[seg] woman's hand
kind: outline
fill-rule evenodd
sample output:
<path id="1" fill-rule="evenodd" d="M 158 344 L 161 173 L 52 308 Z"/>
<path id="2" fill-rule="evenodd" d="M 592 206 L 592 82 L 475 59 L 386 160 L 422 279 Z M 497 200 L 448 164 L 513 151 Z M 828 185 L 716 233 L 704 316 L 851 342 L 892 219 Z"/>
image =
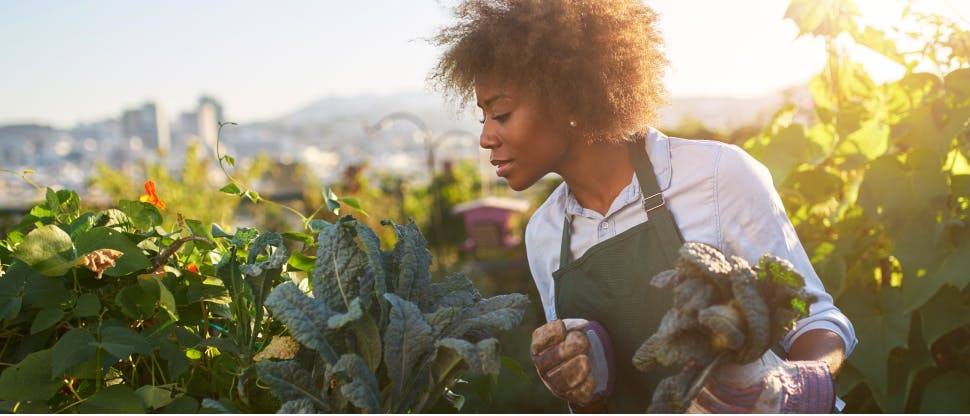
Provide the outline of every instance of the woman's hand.
<path id="1" fill-rule="evenodd" d="M 726 362 L 717 367 L 688 408 L 686 413 L 831 413 L 835 399 L 835 391 L 828 365 L 825 361 L 788 361 L 782 360 L 769 350 L 759 359 L 747 364 L 738 364 L 731 362 Z"/>
<path id="2" fill-rule="evenodd" d="M 599 413 L 605 410 L 601 405 L 612 389 L 612 350 L 609 338 L 604 328 L 596 322 L 579 319 L 554 320 L 538 328 L 532 333 L 531 354 L 538 373 L 546 387 L 556 396 L 569 402 L 574 411 L 582 413 L 584 409 L 599 409 Z"/>

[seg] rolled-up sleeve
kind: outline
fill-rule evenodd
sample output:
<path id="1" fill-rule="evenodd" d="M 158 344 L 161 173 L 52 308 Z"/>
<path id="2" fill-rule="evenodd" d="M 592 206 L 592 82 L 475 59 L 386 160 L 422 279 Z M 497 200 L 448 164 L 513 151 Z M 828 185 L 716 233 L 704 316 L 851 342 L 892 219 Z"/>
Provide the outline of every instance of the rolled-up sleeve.
<path id="1" fill-rule="evenodd" d="M 810 315 L 796 322 L 796 327 L 783 338 L 781 345 L 787 352 L 795 340 L 804 333 L 816 329 L 825 329 L 837 334 L 844 340 L 847 357 L 858 342 L 851 322 L 834 304 L 832 296 L 826 292 L 805 251 L 786 213 L 781 200 L 773 185 L 769 171 L 760 163 L 736 146 L 724 146 L 716 162 L 715 180 L 717 235 L 718 243 L 726 252 L 737 255 L 752 263 L 756 262 L 763 254 L 769 253 L 789 260 L 805 279 L 807 291 L 818 299 L 810 306 Z"/>

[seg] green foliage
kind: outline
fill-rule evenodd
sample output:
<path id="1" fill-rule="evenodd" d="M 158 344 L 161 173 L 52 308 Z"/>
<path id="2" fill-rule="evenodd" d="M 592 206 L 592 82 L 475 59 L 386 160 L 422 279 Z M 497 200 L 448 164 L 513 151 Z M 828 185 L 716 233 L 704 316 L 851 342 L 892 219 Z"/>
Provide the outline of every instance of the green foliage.
<path id="1" fill-rule="evenodd" d="M 814 119 L 808 125 L 796 122 L 797 107 L 784 107 L 762 132 L 742 145 L 769 167 L 800 237 L 835 302 L 853 321 L 860 343 L 850 357 L 840 385 L 841 394 L 849 396 L 849 411 L 919 412 L 965 412 L 970 410 L 965 401 L 941 399 L 958 396 L 958 383 L 970 376 L 970 352 L 964 347 L 970 328 L 968 309 L 970 252 L 968 168 L 967 159 L 970 149 L 970 73 L 967 50 L 961 46 L 967 30 L 941 16 L 917 14 L 908 10 L 902 18 L 937 30 L 917 33 L 886 32 L 857 24 L 858 11 L 852 0 L 791 0 L 786 16 L 796 22 L 802 34 L 824 37 L 829 55 L 825 69 L 808 84 L 814 99 Z M 907 69 L 900 79 L 877 86 L 859 63 L 852 62 L 844 46 L 848 40 L 870 49 Z M 911 52 L 897 46 L 897 40 L 905 37 L 926 43 Z M 916 72 L 919 61 L 933 63 L 937 72 Z"/>
<path id="2" fill-rule="evenodd" d="M 204 399 L 227 399 L 234 409 L 256 411 L 276 410 L 256 383 L 252 358 L 266 340 L 283 329 L 265 316 L 263 305 L 271 287 L 287 279 L 282 272 L 289 256 L 281 235 L 249 229 L 217 233 L 206 232 L 200 221 L 184 219 L 168 230 L 158 207 L 139 201 L 120 201 L 115 208 L 85 213 L 75 192 L 48 190 L 46 199 L 32 209 L 0 245 L 4 260 L 0 270 L 0 362 L 12 363 L 0 371 L 0 404 L 15 411 L 142 412 L 169 409 L 197 409 Z M 95 253 L 111 249 L 121 257 L 92 260 Z"/>
<path id="3" fill-rule="evenodd" d="M 390 250 L 381 250 L 377 235 L 368 227 L 346 215 L 321 232 L 309 294 L 290 281 L 276 287 L 267 300 L 267 306 L 309 352 L 292 360 L 262 361 L 257 365 L 261 376 L 281 400 L 286 411 L 367 412 L 420 412 L 429 408 L 453 386 L 462 370 L 477 374 L 497 374 L 499 367 L 498 344 L 491 331 L 509 329 L 520 322 L 528 300 L 521 294 L 500 295 L 483 300 L 466 276 L 455 274 L 440 282 L 432 282 L 430 271 L 431 257 L 423 237 L 414 223 L 403 226 L 385 222 L 397 234 L 397 244 Z"/>

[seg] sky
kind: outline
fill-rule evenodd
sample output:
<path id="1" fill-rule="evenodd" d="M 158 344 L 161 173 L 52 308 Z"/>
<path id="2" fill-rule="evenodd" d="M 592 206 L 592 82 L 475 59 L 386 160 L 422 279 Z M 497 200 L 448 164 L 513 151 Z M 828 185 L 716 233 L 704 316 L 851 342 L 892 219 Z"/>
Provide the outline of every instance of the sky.
<path id="1" fill-rule="evenodd" d="M 425 79 L 439 52 L 425 40 L 449 22 L 449 13 L 439 0 L 323 0 L 319 1 L 175 0 L 161 2 L 36 0 L 0 2 L 0 124 L 39 123 L 63 127 L 119 116 L 123 110 L 154 100 L 171 116 L 193 109 L 200 94 L 208 94 L 223 102 L 228 118 L 241 122 L 271 119 L 292 112 L 318 99 L 333 96 L 384 95 L 430 90 Z M 804 82 L 823 67 L 824 49 L 820 39 L 798 38 L 795 23 L 782 19 L 789 0 L 646 0 L 658 12 L 670 62 L 666 83 L 674 97 L 699 96 L 759 97 Z M 893 21 L 905 0 L 856 0 L 865 15 L 875 21 Z M 970 0 L 917 0 L 920 6 L 970 20 Z M 887 75 L 902 69 L 885 67 Z"/>

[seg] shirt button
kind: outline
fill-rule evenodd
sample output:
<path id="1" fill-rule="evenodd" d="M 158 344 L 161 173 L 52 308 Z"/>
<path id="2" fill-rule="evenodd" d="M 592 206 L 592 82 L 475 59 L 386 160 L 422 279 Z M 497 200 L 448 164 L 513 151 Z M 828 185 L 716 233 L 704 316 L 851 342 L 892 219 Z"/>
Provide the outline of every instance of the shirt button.
<path id="1" fill-rule="evenodd" d="M 601 226 L 601 228 L 605 230 L 609 228 L 609 223 L 605 222 L 603 222 Z"/>

